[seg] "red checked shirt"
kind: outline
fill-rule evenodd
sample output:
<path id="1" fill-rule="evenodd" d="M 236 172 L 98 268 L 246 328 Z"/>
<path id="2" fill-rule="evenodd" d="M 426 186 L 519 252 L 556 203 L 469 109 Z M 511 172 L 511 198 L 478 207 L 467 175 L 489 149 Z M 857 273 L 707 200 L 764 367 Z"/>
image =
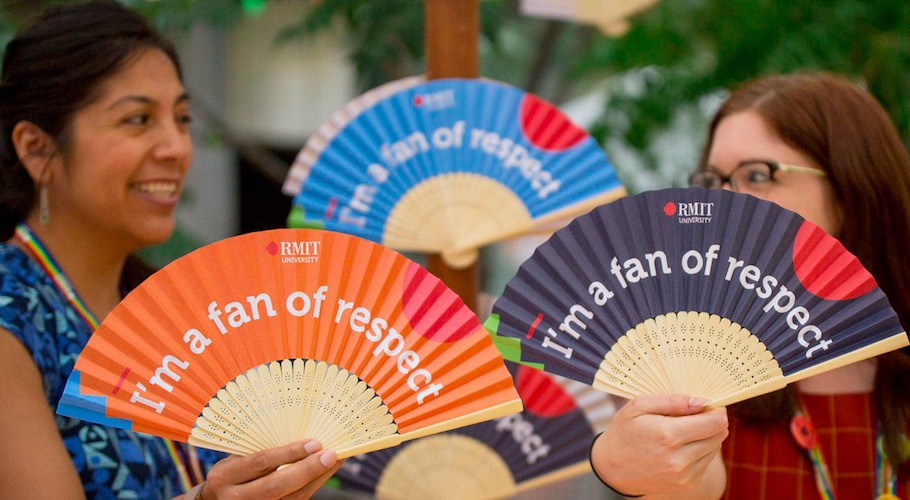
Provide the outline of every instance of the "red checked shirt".
<path id="1" fill-rule="evenodd" d="M 773 426 L 747 425 L 730 414 L 730 434 L 724 443 L 722 451 L 727 475 L 727 486 L 723 500 L 816 500 L 821 498 L 817 490 L 813 468 L 806 451 L 797 444 L 791 433 L 788 425 L 777 424 Z M 869 394 L 845 394 L 841 395 L 802 395 L 805 405 L 817 432 L 839 500 L 875 499 L 875 461 L 876 413 Z M 896 493 L 900 499 L 910 499 L 910 482 L 907 477 L 900 476 Z"/>

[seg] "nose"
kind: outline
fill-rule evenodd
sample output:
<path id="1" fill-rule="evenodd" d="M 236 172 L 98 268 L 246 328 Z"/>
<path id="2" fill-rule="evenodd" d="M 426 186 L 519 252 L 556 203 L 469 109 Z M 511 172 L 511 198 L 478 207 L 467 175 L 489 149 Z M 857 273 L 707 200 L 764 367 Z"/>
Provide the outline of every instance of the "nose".
<path id="1" fill-rule="evenodd" d="M 178 123 L 172 120 L 162 123 L 159 131 L 153 151 L 155 157 L 162 160 L 175 161 L 181 164 L 188 164 L 192 157 L 193 151 L 193 146 L 192 139 L 186 124 Z"/>

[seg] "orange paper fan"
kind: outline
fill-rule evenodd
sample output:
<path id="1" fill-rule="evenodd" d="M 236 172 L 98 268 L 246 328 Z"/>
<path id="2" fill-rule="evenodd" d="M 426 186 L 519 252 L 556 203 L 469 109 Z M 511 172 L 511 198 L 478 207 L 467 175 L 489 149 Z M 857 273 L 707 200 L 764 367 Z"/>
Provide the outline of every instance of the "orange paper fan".
<path id="1" fill-rule="evenodd" d="M 58 413 L 232 453 L 246 454 L 312 436 L 344 457 L 521 411 L 521 403 L 507 367 L 472 311 L 436 277 L 395 251 L 356 237 L 327 231 L 282 229 L 246 234 L 211 244 L 174 261 L 141 284 L 102 322 L 77 361 L 58 408 Z"/>

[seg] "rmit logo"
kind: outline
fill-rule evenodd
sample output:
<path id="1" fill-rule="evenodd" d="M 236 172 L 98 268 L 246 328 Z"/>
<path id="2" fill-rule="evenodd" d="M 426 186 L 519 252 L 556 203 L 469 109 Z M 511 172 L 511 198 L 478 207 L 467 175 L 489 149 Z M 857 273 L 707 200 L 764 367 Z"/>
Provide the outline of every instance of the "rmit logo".
<path id="1" fill-rule="evenodd" d="M 446 89 L 435 92 L 416 95 L 413 99 L 414 105 L 419 108 L 423 108 L 427 110 L 436 110 L 448 108 L 455 105 L 455 95 L 453 89 Z"/>
<path id="2" fill-rule="evenodd" d="M 690 203 L 677 203 L 678 214 L 680 217 L 691 216 L 700 216 L 711 217 L 713 211 L 714 203 L 698 202 L 694 202 Z"/>
<path id="3" fill-rule="evenodd" d="M 321 241 L 280 241 L 280 255 L 285 256 L 318 256 L 321 243 Z"/>

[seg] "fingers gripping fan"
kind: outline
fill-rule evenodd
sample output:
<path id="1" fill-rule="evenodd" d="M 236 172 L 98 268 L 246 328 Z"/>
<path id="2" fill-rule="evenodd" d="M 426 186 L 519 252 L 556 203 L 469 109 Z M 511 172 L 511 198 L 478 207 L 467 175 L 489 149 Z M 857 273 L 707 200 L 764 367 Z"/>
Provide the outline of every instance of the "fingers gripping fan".
<path id="1" fill-rule="evenodd" d="M 288 224 L 293 227 L 318 227 L 356 235 L 402 251 L 440 253 L 450 266 L 461 267 L 473 263 L 478 247 L 516 235 L 551 227 L 625 194 L 615 171 L 596 141 L 552 105 L 517 88 L 488 80 L 450 79 L 427 81 L 414 77 L 374 89 L 342 109 L 315 134 L 298 156 L 287 177 L 284 192 L 295 195 Z"/>
<path id="2" fill-rule="evenodd" d="M 524 405 L 522 412 L 412 441 L 401 446 L 355 456 L 345 462 L 335 476 L 343 489 L 364 492 L 385 499 L 460 499 L 485 500 L 502 498 L 591 471 L 588 456 L 588 449 L 595 436 L 606 428 L 616 409 L 614 402 L 604 394 L 588 385 L 528 367 L 507 363 L 515 376 L 515 382 Z"/>
<path id="3" fill-rule="evenodd" d="M 58 407 L 58 413 L 237 454 L 247 454 L 305 438 L 316 438 L 343 457 L 520 411 L 522 405 L 501 357 L 472 312 L 434 276 L 396 252 L 357 237 L 327 231 L 283 229 L 252 233 L 219 241 L 179 258 L 146 280 L 105 318 L 77 360 Z"/>
<path id="4" fill-rule="evenodd" d="M 746 195 L 719 190 L 671 189 L 635 195 L 597 208 L 558 231 L 524 263 L 495 304 L 486 325 L 505 357 L 593 385 L 601 390 L 629 398 L 642 394 L 679 393 L 703 397 L 720 406 L 769 392 L 806 377 L 905 346 L 908 339 L 888 301 L 868 271 L 838 241 L 813 224 L 775 204 Z"/>

